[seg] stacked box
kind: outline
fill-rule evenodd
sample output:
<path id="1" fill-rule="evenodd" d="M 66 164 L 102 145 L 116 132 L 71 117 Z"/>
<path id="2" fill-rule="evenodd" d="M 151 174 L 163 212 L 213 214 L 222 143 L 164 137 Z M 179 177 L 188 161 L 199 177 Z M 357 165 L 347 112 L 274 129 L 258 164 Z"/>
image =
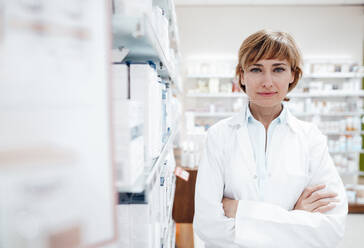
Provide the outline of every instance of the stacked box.
<path id="1" fill-rule="evenodd" d="M 113 64 L 112 67 L 112 99 L 115 100 L 126 100 L 131 97 L 129 97 L 129 92 L 128 71 L 128 66 L 124 64 Z"/>
<path id="2" fill-rule="evenodd" d="M 118 247 L 149 248 L 161 248 L 161 227 L 160 218 L 159 183 L 155 182 L 150 193 L 152 197 L 148 203 L 135 204 L 137 203 L 118 205 L 118 218 L 119 234 Z"/>
<path id="3" fill-rule="evenodd" d="M 122 64 L 114 64 L 112 68 L 112 83 L 113 113 L 114 154 L 114 158 L 116 165 L 116 178 L 119 186 L 125 186 L 132 185 L 143 172 L 144 166 L 144 139 L 143 135 L 144 127 L 144 106 L 142 102 L 134 101 L 129 99 L 130 86 L 127 66 Z"/>
<path id="4" fill-rule="evenodd" d="M 144 147 L 146 166 L 149 166 L 154 158 L 158 157 L 161 151 L 162 145 L 162 138 L 163 134 L 162 129 L 162 85 L 160 79 L 157 75 L 157 71 L 147 64 L 130 64 L 130 96 L 132 100 L 142 102 L 144 106 Z"/>
<path id="5" fill-rule="evenodd" d="M 144 112 L 142 103 L 129 100 L 114 102 L 114 120 L 113 124 L 114 136 L 115 152 L 114 156 L 117 170 L 116 171 L 116 178 L 119 186 L 128 185 L 132 185 L 143 172 L 144 166 L 144 158 L 143 117 Z"/>

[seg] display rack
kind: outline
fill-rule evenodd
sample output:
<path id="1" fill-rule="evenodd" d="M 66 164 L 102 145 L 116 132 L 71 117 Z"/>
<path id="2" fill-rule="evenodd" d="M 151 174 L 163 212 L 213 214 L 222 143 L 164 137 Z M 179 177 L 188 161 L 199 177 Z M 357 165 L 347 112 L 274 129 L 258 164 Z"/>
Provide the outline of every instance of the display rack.
<path id="1" fill-rule="evenodd" d="M 246 98 L 247 100 L 247 96 L 244 94 L 246 93 L 238 92 L 236 93 L 188 93 L 186 96 L 189 98 L 225 98 Z"/>
<path id="2" fill-rule="evenodd" d="M 180 129 L 179 122 L 177 121 L 171 130 L 172 130 L 168 136 L 167 141 L 163 147 L 161 152 L 159 156 L 153 160 L 151 167 L 146 167 L 144 173 L 140 175 L 133 185 L 125 186 L 120 184 L 116 184 L 119 194 L 124 199 L 127 195 L 134 194 L 143 194 L 147 195 L 143 199 L 147 200 L 148 194 L 156 181 L 160 171 L 161 167 L 165 161 L 166 155 L 170 152 L 173 147 L 173 142 Z M 132 198 L 129 202 L 136 202 Z"/>
<path id="3" fill-rule="evenodd" d="M 136 16 L 131 16 L 127 13 L 122 14 L 118 13 L 114 14 L 112 18 L 112 32 L 113 50 L 129 49 L 128 54 L 119 62 L 142 63 L 146 63 L 153 62 L 156 66 L 156 71 L 159 77 L 168 83 L 172 88 L 174 95 L 180 96 L 182 90 L 181 79 L 178 71 L 177 60 L 179 56 L 179 38 L 176 20 L 175 6 L 172 0 L 157 0 L 153 2 L 153 8 L 158 7 L 162 9 L 164 15 L 168 20 L 169 46 L 166 46 L 166 40 L 162 40 L 159 34 L 156 20 L 153 17 L 153 13 L 146 13 Z M 173 144 L 180 129 L 180 117 L 176 116 L 164 137 L 162 146 L 159 155 L 154 158 L 153 161 L 146 161 L 146 165 L 143 172 L 132 185 L 124 185 L 119 183 L 115 184 L 118 191 L 120 209 L 125 209 L 142 204 L 146 206 L 150 207 L 148 218 L 153 219 L 160 228 L 158 232 L 160 237 L 154 236 L 153 240 L 160 240 L 161 247 L 171 248 L 175 246 L 175 224 L 172 218 L 171 210 L 173 205 L 174 192 L 175 188 L 175 176 L 173 173 Z M 155 236 L 153 230 L 150 235 Z M 155 243 L 149 247 L 155 246 Z"/>
<path id="4" fill-rule="evenodd" d="M 128 55 L 123 59 L 138 62 L 153 61 L 157 66 L 157 72 L 163 79 L 172 80 L 172 86 L 176 88 L 180 93 L 181 89 L 181 81 L 172 62 L 167 58 L 166 53 L 161 44 L 160 40 L 149 16 L 145 14 L 140 17 L 130 16 L 122 16 L 117 14 L 112 17 L 113 35 L 113 49 L 119 49 L 123 47 L 127 48 L 129 51 Z"/>
<path id="5" fill-rule="evenodd" d="M 339 72 L 335 73 L 316 74 L 312 74 L 308 73 L 303 75 L 303 78 L 362 78 L 364 75 L 363 73 L 342 73 Z M 202 78 L 228 78 L 232 79 L 236 76 L 227 74 L 226 75 L 218 74 L 190 74 L 186 76 L 188 77 L 187 78 L 193 79 L 193 78 L 197 79 Z"/>
<path id="6" fill-rule="evenodd" d="M 220 78 L 233 79 L 234 77 L 234 76 L 227 74 L 226 75 L 220 74 L 190 74 L 192 75 L 187 75 L 187 78 L 194 79 L 198 79 L 203 78 L 201 79 L 214 78 Z"/>
<path id="7" fill-rule="evenodd" d="M 355 91 L 344 91 L 336 90 L 338 91 L 322 92 L 298 93 L 293 92 L 288 94 L 287 97 L 292 98 L 330 98 L 335 97 L 339 98 L 360 97 L 364 97 L 364 92 L 363 90 Z M 246 93 L 242 93 L 238 92 L 236 93 L 189 93 L 188 92 L 187 97 L 193 98 L 191 97 L 202 98 L 242 98 L 247 99 Z"/>
<path id="8" fill-rule="evenodd" d="M 311 117 L 315 115 L 324 116 L 349 116 L 364 115 L 364 112 L 345 112 L 339 113 L 341 112 L 337 113 L 318 113 L 320 114 L 314 113 L 292 113 L 294 116 L 299 117 Z M 198 112 L 190 111 L 186 113 L 191 113 L 195 115 L 193 116 L 200 117 L 228 117 L 233 115 L 237 113 L 235 112 Z"/>
<path id="9" fill-rule="evenodd" d="M 323 74 L 323 73 L 318 74 L 307 73 L 303 75 L 303 78 L 332 78 L 330 79 L 337 78 L 362 78 L 364 75 L 363 73 L 355 72 L 344 73 L 340 72 L 335 72 L 333 73 L 327 73 Z"/>

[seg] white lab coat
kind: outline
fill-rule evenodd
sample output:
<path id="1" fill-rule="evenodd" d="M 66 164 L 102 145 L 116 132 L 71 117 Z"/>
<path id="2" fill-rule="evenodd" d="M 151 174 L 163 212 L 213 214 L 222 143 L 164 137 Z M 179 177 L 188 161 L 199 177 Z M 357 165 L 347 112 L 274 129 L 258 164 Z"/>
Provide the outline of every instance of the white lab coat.
<path id="1" fill-rule="evenodd" d="M 301 121 L 294 117 L 287 109 L 287 123 L 278 125 L 274 131 L 267 153 L 267 163 L 268 177 L 266 183 L 265 197 L 263 201 L 259 201 L 257 182 L 256 167 L 245 120 L 245 113 L 242 112 L 230 118 L 220 121 L 208 130 L 205 148 L 200 162 L 196 184 L 195 203 L 194 229 L 198 236 L 205 242 L 206 248 L 218 247 L 225 248 L 235 247 L 262 248 L 309 248 L 313 247 L 326 248 L 335 248 L 344 235 L 346 217 L 348 210 L 345 188 L 328 152 L 326 137 L 313 124 Z M 326 190 L 337 192 L 339 201 L 334 209 L 324 214 L 292 209 L 305 187 L 319 184 L 327 184 Z M 224 215 L 222 204 L 223 196 L 239 200 L 236 218 L 229 218 Z"/>

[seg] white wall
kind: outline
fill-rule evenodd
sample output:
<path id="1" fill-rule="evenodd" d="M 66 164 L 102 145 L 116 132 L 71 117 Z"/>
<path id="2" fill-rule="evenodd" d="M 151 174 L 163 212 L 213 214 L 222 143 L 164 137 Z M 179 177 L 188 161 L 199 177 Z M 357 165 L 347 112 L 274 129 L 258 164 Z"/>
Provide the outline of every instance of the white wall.
<path id="1" fill-rule="evenodd" d="M 179 28 L 181 49 L 183 59 L 187 58 L 191 56 L 202 55 L 227 54 L 236 56 L 241 42 L 250 34 L 262 28 L 267 28 L 286 31 L 292 34 L 300 47 L 304 57 L 315 56 L 339 56 L 352 57 L 361 64 L 363 60 L 364 22 L 364 7 L 317 6 L 302 6 L 298 7 L 286 6 L 256 6 L 252 7 L 240 6 L 177 6 L 177 19 Z"/>

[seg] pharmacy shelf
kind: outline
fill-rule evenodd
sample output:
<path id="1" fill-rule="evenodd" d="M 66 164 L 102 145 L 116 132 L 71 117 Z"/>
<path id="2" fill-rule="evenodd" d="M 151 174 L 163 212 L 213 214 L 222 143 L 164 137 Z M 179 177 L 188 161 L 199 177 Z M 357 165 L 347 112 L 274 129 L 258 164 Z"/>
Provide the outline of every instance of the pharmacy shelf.
<path id="1" fill-rule="evenodd" d="M 173 208 L 174 198 L 176 187 L 176 176 L 173 176 L 172 186 L 172 190 L 171 193 L 169 197 L 170 201 L 167 206 L 168 206 L 168 216 L 172 217 L 172 212 Z"/>
<path id="2" fill-rule="evenodd" d="M 192 114 L 196 117 L 229 117 L 237 113 L 233 112 L 198 112 L 188 111 L 190 112 L 186 112 L 186 114 Z"/>
<path id="3" fill-rule="evenodd" d="M 180 41 L 176 15 L 175 6 L 174 0 L 153 0 L 153 5 L 158 6 L 164 11 L 165 15 L 169 21 L 170 25 L 170 30 L 171 48 L 173 48 L 177 51 L 177 55 L 179 53 L 180 45 Z"/>
<path id="4" fill-rule="evenodd" d="M 357 171 L 352 171 L 348 172 L 338 171 L 338 174 L 342 177 L 347 177 L 358 176 L 361 174 Z"/>
<path id="5" fill-rule="evenodd" d="M 292 113 L 294 116 L 299 117 L 305 117 L 322 116 L 334 117 L 339 116 L 337 117 L 346 116 L 355 116 L 364 115 L 364 112 L 362 111 L 360 112 L 344 112 L 326 113 L 304 113 L 306 112 L 300 113 Z"/>
<path id="6" fill-rule="evenodd" d="M 160 170 L 165 160 L 166 156 L 171 149 L 173 144 L 174 139 L 179 131 L 180 125 L 179 126 L 179 119 L 172 128 L 168 138 L 159 156 L 153 161 L 151 166 L 145 168 L 144 173 L 141 174 L 133 185 L 127 186 L 117 183 L 116 182 L 116 187 L 119 193 L 124 193 L 128 194 L 135 193 L 140 193 L 144 194 L 150 191 L 153 185 L 156 180 Z M 143 200 L 147 200 L 147 197 Z"/>
<path id="7" fill-rule="evenodd" d="M 127 56 L 129 52 L 129 49 L 128 49 L 124 47 L 120 47 L 116 49 L 113 49 L 112 52 L 112 62 L 115 63 L 121 63 Z"/>
<path id="8" fill-rule="evenodd" d="M 334 132 L 330 131 L 326 131 L 328 132 L 323 132 L 324 134 L 332 136 L 341 135 L 360 135 L 364 134 L 364 131 L 336 131 Z"/>
<path id="9" fill-rule="evenodd" d="M 364 76 L 364 74 L 362 73 L 327 73 L 325 74 L 305 74 L 304 73 L 303 78 L 311 79 L 312 78 L 338 78 L 363 78 Z M 225 74 L 227 75 L 221 74 L 191 74 L 186 76 L 188 77 L 186 78 L 224 78 L 231 79 L 235 78 L 235 75 L 231 74 Z"/>
<path id="10" fill-rule="evenodd" d="M 187 97 L 194 98 L 247 98 L 247 96 L 245 93 L 241 92 L 236 92 L 234 93 L 189 93 L 188 92 Z"/>
<path id="11" fill-rule="evenodd" d="M 125 60 L 137 63 L 140 62 L 144 63 L 148 61 L 153 61 L 156 65 L 158 73 L 163 79 L 171 79 L 177 86 L 180 85 L 177 80 L 181 80 L 177 76 L 174 65 L 172 63 L 166 56 L 166 52 L 162 46 L 156 31 L 153 26 L 150 18 L 147 14 L 140 17 L 117 15 L 113 15 L 112 20 L 113 49 L 124 47 L 130 50 Z"/>
<path id="12" fill-rule="evenodd" d="M 287 96 L 291 98 L 328 98 L 337 97 L 341 98 L 354 97 L 364 97 L 364 90 L 352 91 L 341 91 L 337 90 L 339 91 L 318 92 L 310 93 L 289 93 Z M 238 92 L 232 93 L 234 92 L 230 93 L 189 93 L 188 92 L 187 97 L 204 98 L 247 98 L 246 94 L 242 92 Z"/>
<path id="13" fill-rule="evenodd" d="M 235 77 L 234 75 L 226 74 L 227 75 L 219 74 L 190 74 L 192 75 L 187 75 L 187 78 L 191 78 L 202 79 L 211 78 L 228 79 L 234 79 Z"/>
<path id="14" fill-rule="evenodd" d="M 359 153 L 363 154 L 364 152 L 364 150 L 359 150 L 355 151 L 329 151 L 330 154 L 346 154 Z"/>
<path id="15" fill-rule="evenodd" d="M 353 91 L 344 91 L 339 90 L 335 91 L 324 91 L 320 92 L 302 93 L 290 93 L 286 96 L 293 98 L 324 98 L 341 97 L 339 98 L 345 97 L 343 98 L 350 97 L 364 97 L 364 92 L 363 90 Z"/>
<path id="16" fill-rule="evenodd" d="M 178 124 L 179 122 L 178 120 L 175 125 L 174 124 L 175 128 L 170 135 L 165 145 L 162 150 L 160 155 L 148 173 L 148 175 L 146 179 L 146 189 L 149 190 L 151 185 L 152 185 L 152 182 L 155 181 L 156 177 L 158 173 L 157 172 L 161 167 L 165 160 L 166 156 L 173 146 L 173 142 L 176 136 L 179 131 L 180 125 Z"/>
<path id="17" fill-rule="evenodd" d="M 323 73 L 317 74 L 319 73 L 313 74 L 305 74 L 304 73 L 303 78 L 363 78 L 364 76 L 364 74 L 362 73 L 357 73 L 359 72 L 353 73 L 355 72 L 347 73 L 335 72 L 333 73 Z"/>

